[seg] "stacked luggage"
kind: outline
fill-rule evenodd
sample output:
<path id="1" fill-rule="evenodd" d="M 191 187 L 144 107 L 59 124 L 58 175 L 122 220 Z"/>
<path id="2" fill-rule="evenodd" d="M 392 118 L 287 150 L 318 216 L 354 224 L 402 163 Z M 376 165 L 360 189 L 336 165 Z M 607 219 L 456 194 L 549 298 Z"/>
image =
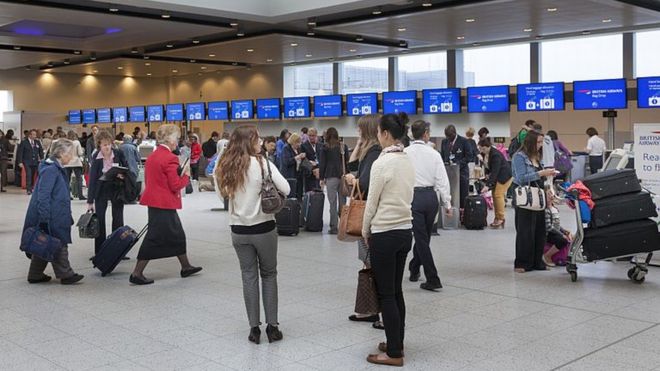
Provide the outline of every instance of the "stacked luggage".
<path id="1" fill-rule="evenodd" d="M 657 217 L 656 207 L 650 194 L 642 190 L 634 169 L 623 169 L 621 170 L 609 170 L 592 175 L 583 179 L 583 183 L 591 192 L 592 199 L 595 205 L 591 212 L 591 221 L 588 227 L 583 229 L 583 239 L 581 243 L 583 257 L 588 262 L 626 257 L 650 253 L 660 248 L 660 236 L 657 223 L 649 218 Z M 628 274 L 630 278 L 637 282 L 643 282 L 646 271 L 645 262 L 636 263 Z M 567 268 L 574 281 L 577 277 L 574 258 L 573 264 L 569 264 Z M 571 250 L 571 256 L 576 255 L 578 246 L 574 245 Z"/>

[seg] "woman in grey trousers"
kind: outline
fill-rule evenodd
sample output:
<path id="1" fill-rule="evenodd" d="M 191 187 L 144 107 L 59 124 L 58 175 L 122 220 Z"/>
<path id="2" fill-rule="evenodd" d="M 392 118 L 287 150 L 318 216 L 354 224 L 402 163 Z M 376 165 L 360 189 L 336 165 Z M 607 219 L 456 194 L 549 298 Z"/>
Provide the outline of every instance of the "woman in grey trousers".
<path id="1" fill-rule="evenodd" d="M 340 193 L 342 176 L 346 173 L 348 163 L 349 155 L 347 146 L 340 142 L 338 132 L 334 127 L 329 127 L 325 133 L 325 141 L 320 158 L 320 178 L 321 186 L 326 188 L 327 195 L 330 205 L 330 217 L 329 234 L 337 234 L 338 230 L 338 217 L 340 209 L 344 206 L 347 198 Z"/>
<path id="2" fill-rule="evenodd" d="M 269 342 L 281 340 L 283 336 L 278 326 L 277 248 L 278 241 L 274 214 L 267 214 L 262 211 L 260 193 L 264 178 L 271 174 L 273 182 L 281 194 L 289 194 L 290 190 L 288 182 L 279 172 L 276 166 L 268 161 L 262 153 L 257 128 L 249 125 L 236 128 L 223 155 L 219 160 L 216 171 L 219 190 L 222 196 L 229 199 L 229 211 L 232 240 L 239 262 L 242 274 L 244 299 L 250 327 L 249 341 L 259 344 L 261 335 L 259 277 L 261 277 L 265 313 L 267 326 L 266 332 Z"/>

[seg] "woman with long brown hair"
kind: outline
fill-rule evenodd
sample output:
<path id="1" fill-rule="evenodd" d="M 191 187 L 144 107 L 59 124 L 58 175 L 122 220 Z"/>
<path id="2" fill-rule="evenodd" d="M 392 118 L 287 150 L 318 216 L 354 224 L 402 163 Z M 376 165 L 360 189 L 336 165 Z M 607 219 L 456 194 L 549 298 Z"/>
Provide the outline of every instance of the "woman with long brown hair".
<path id="1" fill-rule="evenodd" d="M 266 332 L 269 342 L 281 340 L 283 336 L 278 327 L 277 253 L 278 241 L 274 214 L 267 214 L 262 211 L 260 194 L 264 178 L 271 174 L 274 185 L 281 194 L 289 194 L 290 190 L 287 180 L 281 175 L 276 166 L 268 161 L 262 152 L 256 127 L 251 125 L 237 127 L 233 132 L 227 148 L 219 161 L 216 171 L 218 186 L 222 196 L 229 199 L 229 213 L 232 241 L 239 261 L 242 274 L 244 300 L 250 327 L 249 341 L 259 344 L 261 332 L 260 328 L 259 279 L 261 275 L 265 316 L 267 325 Z"/>
<path id="2" fill-rule="evenodd" d="M 329 234 L 337 234 L 338 230 L 338 218 L 339 210 L 344 206 L 346 199 L 340 192 L 341 178 L 344 173 L 347 166 L 349 155 L 347 146 L 340 142 L 338 132 L 334 127 L 329 127 L 325 133 L 325 141 L 320 158 L 319 172 L 321 185 L 327 187 L 327 195 L 330 205 L 330 217 Z"/>

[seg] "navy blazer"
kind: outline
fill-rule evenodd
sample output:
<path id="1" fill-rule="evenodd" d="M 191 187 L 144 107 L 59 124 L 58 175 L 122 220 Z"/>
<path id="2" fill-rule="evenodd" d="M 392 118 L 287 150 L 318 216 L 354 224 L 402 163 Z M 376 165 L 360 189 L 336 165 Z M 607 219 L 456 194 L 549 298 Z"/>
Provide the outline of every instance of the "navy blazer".
<path id="1" fill-rule="evenodd" d="M 39 177 L 30 200 L 24 224 L 24 230 L 30 227 L 37 227 L 41 224 L 48 224 L 50 231 L 50 235 L 57 238 L 64 244 L 69 244 L 72 242 L 71 235 L 71 226 L 73 222 L 71 211 L 70 191 L 65 169 L 56 160 L 48 159 L 39 164 Z"/>
<path id="2" fill-rule="evenodd" d="M 91 164 L 89 174 L 88 197 L 87 203 L 92 204 L 99 198 L 101 185 L 99 180 L 103 174 L 103 159 L 98 159 L 95 155 Z M 114 148 L 112 150 L 114 154 L 113 162 L 123 167 L 128 167 L 127 161 L 125 159 L 121 151 Z M 97 151 L 94 152 L 96 155 Z"/>
<path id="3" fill-rule="evenodd" d="M 476 154 L 472 154 L 472 149 L 467 139 L 457 134 L 453 147 L 451 146 L 451 142 L 446 137 L 441 144 L 441 153 L 444 163 L 457 163 L 460 167 L 461 171 L 468 171 L 468 163 L 474 158 L 476 158 Z M 450 160 L 452 153 L 454 156 L 453 160 Z"/>
<path id="4" fill-rule="evenodd" d="M 283 149 L 281 155 L 279 167 L 280 172 L 285 178 L 289 179 L 298 177 L 299 173 L 295 156 L 297 155 L 290 144 L 287 144 Z"/>
<path id="5" fill-rule="evenodd" d="M 40 162 L 44 157 L 43 147 L 40 141 L 36 139 L 34 141 L 35 145 L 33 148 L 30 143 L 29 139 L 24 139 L 20 144 L 17 153 L 17 164 L 22 163 L 28 166 L 38 166 Z"/>

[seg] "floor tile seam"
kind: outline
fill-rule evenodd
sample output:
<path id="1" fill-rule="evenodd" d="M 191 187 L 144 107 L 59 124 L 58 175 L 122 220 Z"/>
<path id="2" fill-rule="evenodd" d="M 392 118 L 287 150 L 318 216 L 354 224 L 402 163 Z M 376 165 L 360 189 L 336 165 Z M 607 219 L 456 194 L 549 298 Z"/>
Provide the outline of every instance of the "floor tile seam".
<path id="1" fill-rule="evenodd" d="M 622 342 L 659 326 L 660 324 L 656 323 L 648 327 L 610 343 L 592 351 L 570 361 L 563 364 L 552 369 L 552 371 L 558 370 L 588 357 L 592 355 Z"/>

